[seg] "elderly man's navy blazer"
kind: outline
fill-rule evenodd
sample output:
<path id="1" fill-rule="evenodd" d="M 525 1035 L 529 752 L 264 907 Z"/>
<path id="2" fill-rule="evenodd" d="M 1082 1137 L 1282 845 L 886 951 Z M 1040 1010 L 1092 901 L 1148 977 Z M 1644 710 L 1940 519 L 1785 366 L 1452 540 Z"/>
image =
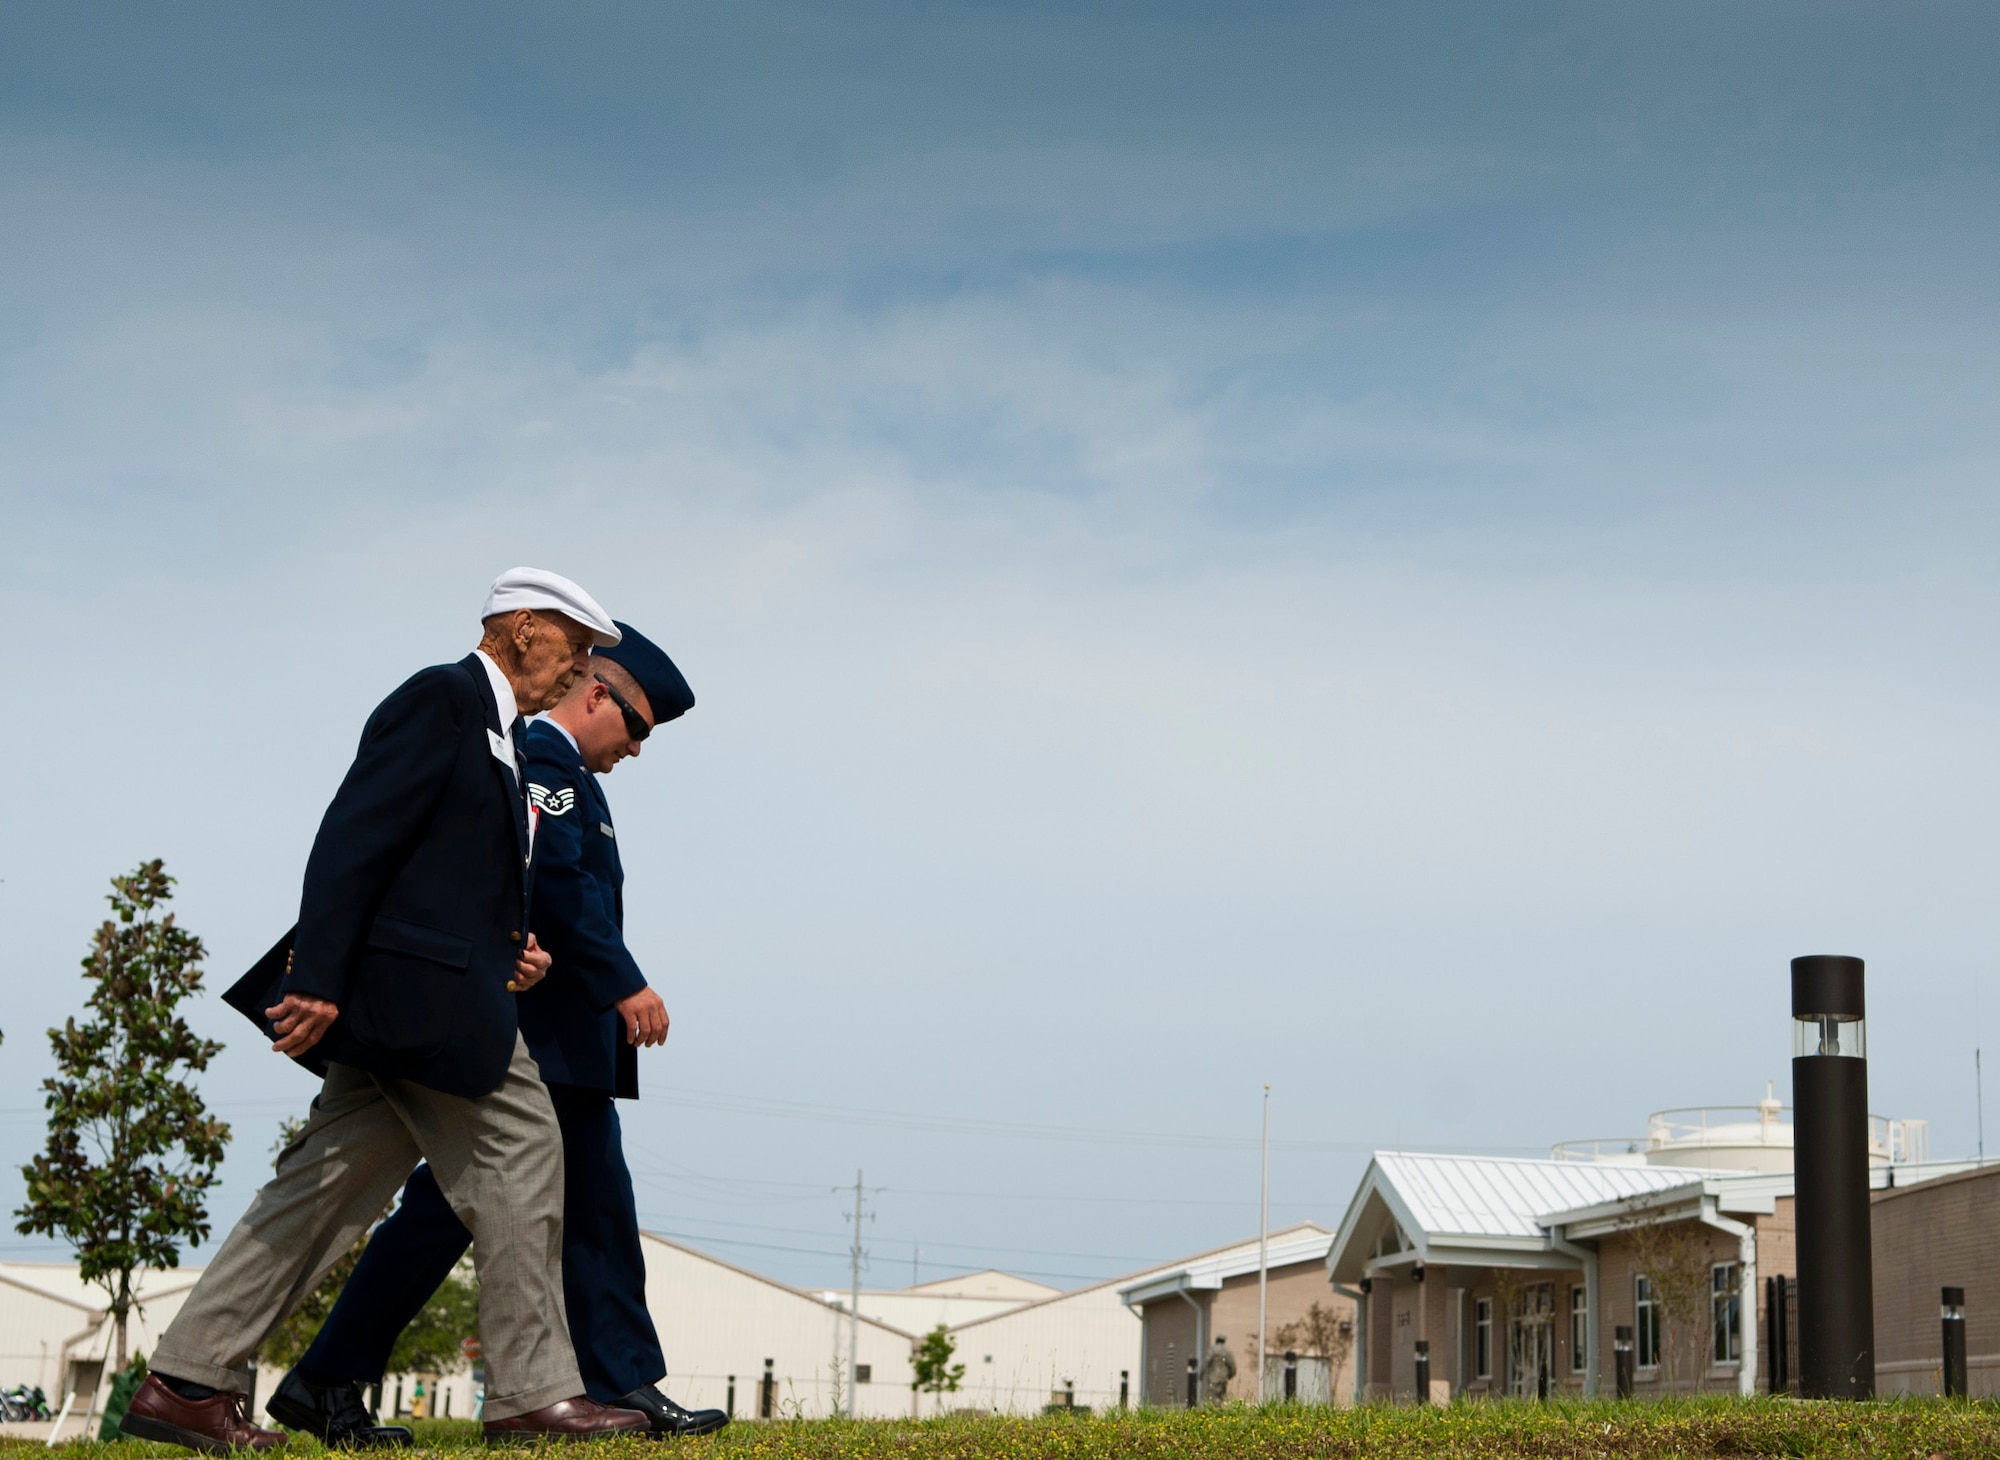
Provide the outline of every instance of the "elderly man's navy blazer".
<path id="1" fill-rule="evenodd" d="M 613 1005 L 646 987 L 646 981 L 623 940 L 622 867 L 609 805 L 599 784 L 568 737 L 551 722 L 531 722 L 525 738 L 529 795 L 537 813 L 534 927 L 539 943 L 553 958 L 547 978 L 519 998 L 520 1029 L 545 1081 L 635 1098 L 637 1058 Z"/>
<path id="2" fill-rule="evenodd" d="M 268 1030 L 261 1011 L 285 991 L 328 999 L 341 1014 L 306 1062 L 317 1070 L 334 1061 L 468 1098 L 486 1095 L 503 1083 L 518 1030 L 517 996 L 506 989 L 528 925 L 530 877 L 527 808 L 487 673 L 476 656 L 418 672 L 377 707 L 365 726 L 355 760 L 323 817 L 306 869 L 299 918 L 282 972 L 275 965 L 283 943 L 225 997 Z"/>

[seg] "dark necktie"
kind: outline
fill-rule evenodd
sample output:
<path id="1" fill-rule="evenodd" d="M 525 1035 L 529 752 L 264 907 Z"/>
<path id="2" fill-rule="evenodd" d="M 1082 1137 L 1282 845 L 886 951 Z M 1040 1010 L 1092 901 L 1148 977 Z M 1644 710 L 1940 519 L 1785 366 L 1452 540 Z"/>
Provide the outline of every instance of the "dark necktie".
<path id="1" fill-rule="evenodd" d="M 516 773 L 516 791 L 520 799 L 523 815 L 527 815 L 530 801 L 525 774 L 525 718 L 517 715 L 510 725 L 510 733 Z"/>

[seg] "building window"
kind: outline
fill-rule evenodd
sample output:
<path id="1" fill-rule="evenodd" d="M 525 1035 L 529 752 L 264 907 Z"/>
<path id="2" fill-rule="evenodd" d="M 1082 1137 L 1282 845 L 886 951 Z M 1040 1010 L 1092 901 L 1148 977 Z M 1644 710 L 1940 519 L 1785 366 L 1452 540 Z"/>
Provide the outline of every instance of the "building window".
<path id="1" fill-rule="evenodd" d="M 1742 1357 L 1740 1299 L 1737 1263 L 1721 1263 L 1712 1266 L 1712 1298 L 1713 1360 L 1719 1364 L 1740 1362 Z"/>
<path id="2" fill-rule="evenodd" d="M 1649 1278 L 1635 1275 L 1635 1324 L 1636 1366 L 1642 1368 L 1658 1367 L 1660 1360 L 1660 1328 L 1659 1313 Z"/>
<path id="3" fill-rule="evenodd" d="M 857 1384 L 869 1384 L 872 1380 L 872 1364 L 856 1364 L 855 1369 L 855 1376 Z"/>
<path id="4" fill-rule="evenodd" d="M 1569 1336 L 1570 1340 L 1570 1368 L 1573 1373 L 1582 1373 L 1587 1369 L 1588 1343 L 1587 1287 L 1574 1285 L 1570 1290 Z"/>
<path id="5" fill-rule="evenodd" d="M 1493 1330 L 1493 1298 L 1479 1298 L 1475 1304 L 1475 1376 L 1480 1379 L 1492 1378 Z"/>

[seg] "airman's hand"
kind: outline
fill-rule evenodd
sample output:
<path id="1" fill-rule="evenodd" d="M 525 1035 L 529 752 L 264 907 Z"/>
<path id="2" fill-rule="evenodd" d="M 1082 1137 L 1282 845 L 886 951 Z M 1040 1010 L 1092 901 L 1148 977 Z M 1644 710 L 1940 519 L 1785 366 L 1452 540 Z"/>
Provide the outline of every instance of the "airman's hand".
<path id="1" fill-rule="evenodd" d="M 670 1020 L 661 997 L 648 986 L 613 1005 L 624 1021 L 628 1043 L 641 1047 L 664 1044 L 668 1034 Z"/>
<path id="2" fill-rule="evenodd" d="M 275 1031 L 279 1037 L 272 1047 L 274 1051 L 293 1056 L 302 1054 L 318 1043 L 339 1015 L 339 1008 L 330 1001 L 299 994 L 285 994 L 278 1005 L 266 1010 L 267 1017 L 273 1019 Z"/>

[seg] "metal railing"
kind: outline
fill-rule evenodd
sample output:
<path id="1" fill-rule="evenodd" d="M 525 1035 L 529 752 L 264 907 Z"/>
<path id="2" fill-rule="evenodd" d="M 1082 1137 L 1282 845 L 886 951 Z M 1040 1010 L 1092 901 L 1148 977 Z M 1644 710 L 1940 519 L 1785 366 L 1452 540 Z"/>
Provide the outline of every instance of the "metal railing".
<path id="1" fill-rule="evenodd" d="M 1769 1101 L 1753 1105 L 1691 1107 L 1654 1112 L 1649 1116 L 1646 1136 L 1590 1138 L 1561 1142 L 1551 1147 L 1551 1160 L 1597 1162 L 1626 1156 L 1715 1145 L 1789 1148 L 1792 1144 L 1792 1109 Z M 1898 1165 L 1919 1164 L 1929 1160 L 1927 1120 L 1897 1119 L 1871 1115 L 1869 1119 L 1870 1160 Z"/>
<path id="2" fill-rule="evenodd" d="M 1716 1144 L 1719 1133 L 1727 1131 L 1730 1144 L 1791 1145 L 1790 1108 L 1771 1101 L 1753 1105 L 1694 1107 L 1653 1112 L 1648 1119 L 1646 1149 L 1655 1150 Z M 1744 1139 L 1754 1127 L 1754 1140 Z"/>
<path id="3" fill-rule="evenodd" d="M 1551 1148 L 1551 1160 L 1564 1161 L 1597 1162 L 1620 1156 L 1638 1156 L 1643 1154 L 1643 1142 L 1637 1138 L 1622 1136 L 1568 1141 L 1559 1143 Z"/>

